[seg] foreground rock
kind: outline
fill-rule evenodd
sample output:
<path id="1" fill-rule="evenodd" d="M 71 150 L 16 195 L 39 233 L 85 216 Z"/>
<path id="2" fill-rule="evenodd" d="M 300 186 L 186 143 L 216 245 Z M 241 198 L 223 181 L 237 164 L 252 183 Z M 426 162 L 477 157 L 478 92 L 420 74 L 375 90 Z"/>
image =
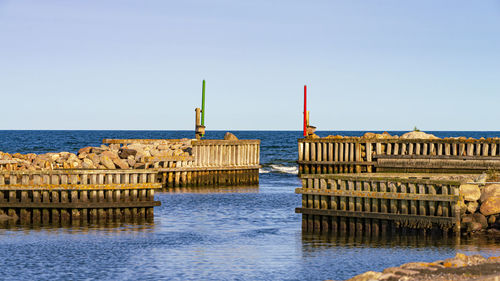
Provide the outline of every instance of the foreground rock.
<path id="1" fill-rule="evenodd" d="M 479 255 L 468 256 L 459 253 L 453 258 L 429 263 L 423 262 L 415 262 L 404 264 L 398 267 L 393 267 L 387 268 L 380 272 L 369 271 L 347 280 L 352 281 L 385 280 L 387 281 L 406 280 L 410 281 L 425 280 L 439 281 L 446 280 L 500 280 L 500 257 L 495 257 L 485 258 Z"/>

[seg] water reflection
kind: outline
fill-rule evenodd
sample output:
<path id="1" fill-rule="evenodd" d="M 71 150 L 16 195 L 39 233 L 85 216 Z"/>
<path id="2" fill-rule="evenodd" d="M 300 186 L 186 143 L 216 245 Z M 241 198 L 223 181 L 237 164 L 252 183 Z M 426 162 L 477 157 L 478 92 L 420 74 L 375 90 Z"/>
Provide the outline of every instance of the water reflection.
<path id="1" fill-rule="evenodd" d="M 67 226 L 55 225 L 6 225 L 0 228 L 0 235 L 3 235 L 16 232 L 17 233 L 29 234 L 34 233 L 57 234 L 85 234 L 99 232 L 99 233 L 108 234 L 133 233 L 135 232 L 140 233 L 150 233 L 154 231 L 156 226 L 153 219 L 146 221 L 120 222 L 107 222 L 90 224 L 82 223 L 81 225 L 75 226 L 65 225 Z"/>
<path id="2" fill-rule="evenodd" d="M 303 251 L 317 251 L 317 249 L 344 247 L 381 248 L 406 248 L 421 249 L 434 247 L 439 248 L 446 248 L 470 251 L 489 251 L 498 253 L 500 250 L 500 236 L 496 235 L 455 236 L 448 236 L 440 234 L 425 234 L 419 233 L 403 235 L 394 235 L 378 236 L 362 235 L 330 234 L 320 234 L 302 233 L 302 237 Z"/>
<path id="3" fill-rule="evenodd" d="M 224 193 L 259 193 L 259 186 L 258 185 L 254 186 L 215 186 L 193 187 L 182 187 L 170 188 L 162 189 L 161 193 L 190 193 L 201 194 Z"/>

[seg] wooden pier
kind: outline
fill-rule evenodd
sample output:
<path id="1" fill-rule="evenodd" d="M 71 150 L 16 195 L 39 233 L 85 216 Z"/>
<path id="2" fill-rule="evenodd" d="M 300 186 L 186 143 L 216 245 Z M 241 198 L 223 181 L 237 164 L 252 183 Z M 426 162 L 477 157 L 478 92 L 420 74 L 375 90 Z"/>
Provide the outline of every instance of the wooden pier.
<path id="1" fill-rule="evenodd" d="M 303 188 L 297 188 L 295 192 L 302 195 L 302 207 L 295 210 L 302 215 L 302 230 L 308 232 L 334 232 L 356 234 L 385 234 L 398 231 L 438 229 L 446 233 L 451 230 L 455 232 L 460 232 L 460 211 L 458 206 L 460 181 L 438 179 L 424 175 L 413 175 L 409 176 L 390 174 L 360 174 L 338 175 L 332 174 L 328 175 L 302 175 Z"/>
<path id="2" fill-rule="evenodd" d="M 154 191 L 161 188 L 161 184 L 156 183 L 156 173 L 148 170 L 51 170 L 49 171 L 0 171 L 0 215 L 6 215 L 13 219 L 3 220 L 3 224 L 15 224 L 17 219 L 22 224 L 40 225 L 44 224 L 59 225 L 77 225 L 89 223 L 141 221 L 149 221 L 153 219 L 154 215 L 153 207 L 162 204 L 158 201 L 154 201 Z"/>
<path id="3" fill-rule="evenodd" d="M 420 172 L 443 173 L 476 173 L 490 169 L 500 170 L 500 139 L 410 139 L 394 138 L 378 139 L 359 137 L 352 137 L 330 138 L 306 138 L 298 140 L 298 154 L 299 174 L 363 173 L 380 172 Z"/>

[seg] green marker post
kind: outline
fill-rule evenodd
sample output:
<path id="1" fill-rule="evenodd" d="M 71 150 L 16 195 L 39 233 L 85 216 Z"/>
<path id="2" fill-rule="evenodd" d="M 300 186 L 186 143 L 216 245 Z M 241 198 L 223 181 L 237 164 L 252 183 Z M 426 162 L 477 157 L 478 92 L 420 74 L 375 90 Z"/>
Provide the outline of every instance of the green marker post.
<path id="1" fill-rule="evenodd" d="M 205 80 L 203 80 L 202 89 L 202 100 L 201 117 L 201 125 L 204 126 L 205 108 Z"/>

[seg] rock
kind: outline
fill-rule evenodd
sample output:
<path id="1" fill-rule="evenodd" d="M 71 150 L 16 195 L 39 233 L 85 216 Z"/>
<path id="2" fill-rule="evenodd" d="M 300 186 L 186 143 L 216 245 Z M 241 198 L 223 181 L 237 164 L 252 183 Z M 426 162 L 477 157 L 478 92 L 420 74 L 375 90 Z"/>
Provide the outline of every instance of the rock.
<path id="1" fill-rule="evenodd" d="M 95 167 L 95 166 L 92 160 L 88 159 L 89 158 L 84 158 L 82 163 L 82 167 L 85 169 L 94 169 Z"/>
<path id="2" fill-rule="evenodd" d="M 482 224 L 477 222 L 472 222 L 467 224 L 467 232 L 473 232 L 480 231 L 482 228 Z"/>
<path id="3" fill-rule="evenodd" d="M 118 151 L 120 148 L 120 144 L 110 144 L 109 147 L 110 150 L 113 151 L 118 152 Z"/>
<path id="4" fill-rule="evenodd" d="M 129 168 L 129 164 L 124 160 L 119 158 L 115 158 L 111 160 L 113 161 L 113 163 L 121 169 L 127 169 Z"/>
<path id="5" fill-rule="evenodd" d="M 495 223 L 497 219 L 495 215 L 492 215 L 488 216 L 488 224 L 491 225 L 495 224 Z"/>
<path id="6" fill-rule="evenodd" d="M 78 156 L 79 159 L 83 159 L 87 157 L 89 155 L 86 153 L 79 153 Z"/>
<path id="7" fill-rule="evenodd" d="M 90 153 L 101 154 L 103 152 L 108 150 L 109 149 L 105 149 L 98 147 L 92 147 L 91 151 L 90 152 Z"/>
<path id="8" fill-rule="evenodd" d="M 402 267 L 390 267 L 383 270 L 383 273 L 391 273 L 399 275 L 411 275 L 418 274 L 419 272 L 415 270 L 400 268 Z"/>
<path id="9" fill-rule="evenodd" d="M 116 152 L 114 151 L 109 151 L 111 150 L 102 152 L 100 156 L 103 157 L 101 156 L 106 156 L 113 160 L 114 159 L 119 159 L 120 157 L 118 155 L 117 150 Z"/>
<path id="10" fill-rule="evenodd" d="M 161 144 L 157 146 L 157 149 L 160 150 L 166 150 L 170 149 L 170 146 L 166 144 Z"/>
<path id="11" fill-rule="evenodd" d="M 119 157 L 123 159 L 128 159 L 129 156 L 135 156 L 137 154 L 137 150 L 128 148 L 121 148 L 119 152 Z"/>
<path id="12" fill-rule="evenodd" d="M 480 212 L 485 216 L 493 215 L 496 214 L 500 214 L 500 196 L 496 196 L 498 197 L 490 197 L 485 201 L 481 204 L 480 208 Z"/>
<path id="13" fill-rule="evenodd" d="M 353 277 L 345 281 L 365 281 L 376 280 L 383 274 L 379 272 L 369 271 L 364 273 Z"/>
<path id="14" fill-rule="evenodd" d="M 376 138 L 376 136 L 377 134 L 370 132 L 365 133 L 362 137 L 363 138 L 372 139 Z M 334 136 L 328 136 L 334 138 L 336 137 Z"/>
<path id="15" fill-rule="evenodd" d="M 475 213 L 471 216 L 473 217 L 473 222 L 477 222 L 481 224 L 483 229 L 487 228 L 488 227 L 488 223 L 486 217 L 480 213 Z"/>
<path id="16" fill-rule="evenodd" d="M 226 132 L 225 137 L 224 135 L 224 140 L 238 140 L 238 138 L 233 134 L 229 132 Z"/>
<path id="17" fill-rule="evenodd" d="M 93 163 L 96 168 L 100 163 L 100 157 L 96 154 L 92 153 L 88 155 L 88 157 Z"/>
<path id="18" fill-rule="evenodd" d="M 159 156 L 160 152 L 160 151 L 156 149 L 152 149 L 148 152 L 150 152 L 151 156 L 156 157 L 154 156 Z"/>
<path id="19" fill-rule="evenodd" d="M 404 134 L 399 138 L 404 139 L 438 139 L 437 137 L 431 134 L 428 134 L 424 132 L 418 131 L 413 131 Z"/>
<path id="20" fill-rule="evenodd" d="M 467 211 L 472 214 L 474 214 L 478 208 L 479 207 L 479 203 L 476 201 L 472 201 L 467 203 Z"/>
<path id="21" fill-rule="evenodd" d="M 484 187 L 481 193 L 480 201 L 483 202 L 487 200 L 488 198 L 493 197 L 500 197 L 500 184 L 491 184 Z"/>
<path id="22" fill-rule="evenodd" d="M 105 155 L 101 155 L 100 158 L 100 162 L 104 165 L 106 169 L 116 169 L 116 167 L 114 163 L 109 157 L 110 156 Z"/>
<path id="23" fill-rule="evenodd" d="M 89 154 L 91 152 L 92 148 L 93 147 L 88 146 L 90 147 L 85 147 L 80 149 L 79 151 L 78 149 L 78 154 Z"/>
<path id="24" fill-rule="evenodd" d="M 127 159 L 127 162 L 131 168 L 132 167 L 136 164 L 136 161 L 133 155 L 129 155 Z"/>
<path id="25" fill-rule="evenodd" d="M 464 200 L 469 201 L 477 201 L 481 197 L 481 193 L 480 189 L 478 185 L 470 184 L 462 184 L 461 186 L 460 184 L 459 191 L 460 195 L 464 197 Z"/>
<path id="26" fill-rule="evenodd" d="M 463 224 L 467 223 L 471 223 L 473 222 L 473 218 L 472 215 L 468 214 L 469 215 L 465 215 L 461 217 L 461 221 Z"/>

